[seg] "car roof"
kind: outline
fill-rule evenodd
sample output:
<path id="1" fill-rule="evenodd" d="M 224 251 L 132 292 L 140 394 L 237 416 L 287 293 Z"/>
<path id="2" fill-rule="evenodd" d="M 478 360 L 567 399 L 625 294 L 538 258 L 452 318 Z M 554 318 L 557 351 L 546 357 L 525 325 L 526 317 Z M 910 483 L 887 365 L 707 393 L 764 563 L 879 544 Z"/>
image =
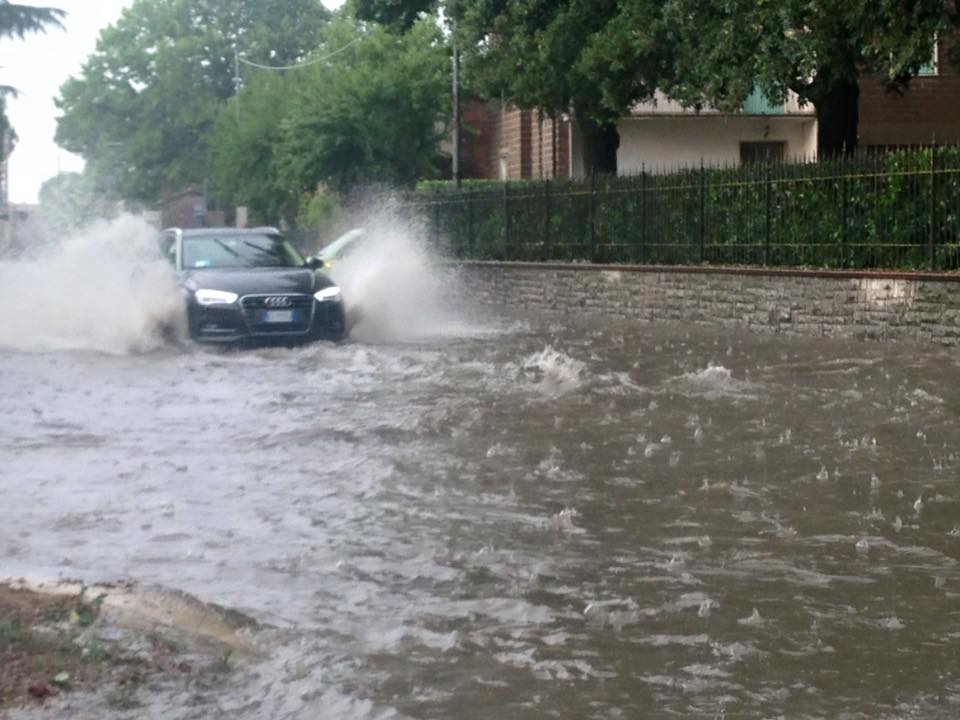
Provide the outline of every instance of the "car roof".
<path id="1" fill-rule="evenodd" d="M 169 230 L 180 230 L 183 237 L 199 237 L 215 235 L 221 236 L 224 235 L 252 236 L 254 235 L 261 236 L 265 234 L 274 235 L 282 235 L 277 228 L 271 227 L 241 228 L 227 227 L 210 227 L 208 228 L 191 228 L 187 229 L 169 228 Z"/>

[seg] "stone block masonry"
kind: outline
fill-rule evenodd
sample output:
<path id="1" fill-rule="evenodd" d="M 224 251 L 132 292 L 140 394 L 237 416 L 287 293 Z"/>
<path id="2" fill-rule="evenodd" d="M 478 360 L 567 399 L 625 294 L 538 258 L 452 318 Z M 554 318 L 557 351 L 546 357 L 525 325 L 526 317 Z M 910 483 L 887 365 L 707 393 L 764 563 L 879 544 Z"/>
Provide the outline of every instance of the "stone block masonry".
<path id="1" fill-rule="evenodd" d="M 934 343 L 952 346 L 960 344 L 960 275 L 927 273 L 830 271 L 742 268 L 615 266 L 542 263 L 464 262 L 459 264 L 458 287 L 479 302 L 524 309 L 586 314 L 648 322 L 669 321 L 743 327 L 755 332 L 802 336 L 824 336 Z"/>

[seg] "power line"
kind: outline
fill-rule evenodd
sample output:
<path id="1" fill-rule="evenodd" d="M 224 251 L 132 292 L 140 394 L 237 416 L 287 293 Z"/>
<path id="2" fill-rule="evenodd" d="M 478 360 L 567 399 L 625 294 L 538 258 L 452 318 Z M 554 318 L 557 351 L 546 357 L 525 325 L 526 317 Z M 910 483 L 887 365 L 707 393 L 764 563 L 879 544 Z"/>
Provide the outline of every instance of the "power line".
<path id="1" fill-rule="evenodd" d="M 362 39 L 362 37 L 356 37 L 345 45 L 334 51 L 326 55 L 319 57 L 310 59 L 298 64 L 281 66 L 266 65 L 253 62 L 242 57 L 238 57 L 240 63 L 256 68 L 265 70 L 280 71 L 299 69 L 323 62 L 335 56 L 344 51 Z"/>

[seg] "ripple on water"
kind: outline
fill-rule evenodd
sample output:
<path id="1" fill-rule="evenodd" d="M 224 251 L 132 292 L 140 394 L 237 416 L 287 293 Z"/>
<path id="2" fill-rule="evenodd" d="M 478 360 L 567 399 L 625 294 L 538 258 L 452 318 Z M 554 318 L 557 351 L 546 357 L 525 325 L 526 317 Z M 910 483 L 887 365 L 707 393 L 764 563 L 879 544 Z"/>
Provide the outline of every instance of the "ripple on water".
<path id="1" fill-rule="evenodd" d="M 553 327 L 527 320 L 512 334 L 438 342 L 325 345 L 250 353 L 187 352 L 135 357 L 0 354 L 0 529 L 0 547 L 9 568 L 105 579 L 138 575 L 250 613 L 276 627 L 260 631 L 272 659 L 243 676 L 243 687 L 196 707 L 177 697 L 152 714 L 174 718 L 224 715 L 241 718 L 564 716 L 568 717 L 751 716 L 896 717 L 898 703 L 915 701 L 921 717 L 944 718 L 959 690 L 944 659 L 957 635 L 954 537 L 956 497 L 950 473 L 960 421 L 946 410 L 960 403 L 957 362 L 922 348 L 735 336 L 678 325 Z M 97 436 L 99 443 L 46 442 L 48 432 Z M 851 659 L 871 665 L 869 674 L 850 674 Z"/>

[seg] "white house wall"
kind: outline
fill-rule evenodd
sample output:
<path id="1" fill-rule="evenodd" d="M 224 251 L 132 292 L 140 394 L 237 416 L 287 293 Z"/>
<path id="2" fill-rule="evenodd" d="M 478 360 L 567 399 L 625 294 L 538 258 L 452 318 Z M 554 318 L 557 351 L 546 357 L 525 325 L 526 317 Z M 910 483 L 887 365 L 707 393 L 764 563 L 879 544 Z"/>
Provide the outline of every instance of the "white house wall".
<path id="1" fill-rule="evenodd" d="M 707 115 L 703 116 L 673 116 L 628 118 L 619 122 L 620 146 L 618 152 L 618 170 L 620 174 L 638 173 L 645 167 L 648 172 L 664 172 L 683 167 L 699 166 L 701 160 L 708 165 L 738 165 L 740 161 L 740 142 L 786 142 L 786 158 L 790 160 L 813 157 L 816 153 L 816 119 L 803 117 L 761 116 L 740 117 Z"/>
<path id="2" fill-rule="evenodd" d="M 634 104 L 631 110 L 631 116 L 640 117 L 652 115 L 665 115 L 674 116 L 679 115 L 698 116 L 711 115 L 715 116 L 730 114 L 725 111 L 721 111 L 707 105 L 698 110 L 690 107 L 686 107 L 665 95 L 662 91 L 657 90 L 652 99 Z M 793 91 L 789 91 L 782 106 L 783 113 L 790 115 L 800 115 L 815 116 L 815 109 L 811 103 L 802 104 L 798 96 Z"/>

